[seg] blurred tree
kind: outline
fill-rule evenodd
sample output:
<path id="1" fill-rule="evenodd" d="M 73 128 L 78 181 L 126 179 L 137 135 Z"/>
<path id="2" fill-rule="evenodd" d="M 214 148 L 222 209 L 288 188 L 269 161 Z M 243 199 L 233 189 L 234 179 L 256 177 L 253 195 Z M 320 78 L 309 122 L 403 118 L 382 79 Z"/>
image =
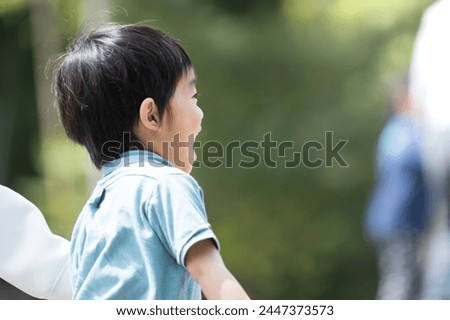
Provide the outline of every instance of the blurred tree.
<path id="1" fill-rule="evenodd" d="M 21 178 L 39 178 L 38 164 L 36 158 L 38 150 L 36 146 L 39 142 L 37 115 L 34 86 L 30 21 L 27 9 L 11 6 L 12 10 L 4 11 L 0 16 L 0 68 L 1 72 L 0 83 L 0 147 L 2 151 L 0 155 L 0 183 L 12 187 L 17 186 Z"/>
<path id="2" fill-rule="evenodd" d="M 32 62 L 32 49 L 30 31 L 30 22 L 27 10 L 18 6 L 13 6 L 11 2 L 7 9 L 0 10 L 0 68 L 1 72 L 0 83 L 0 151 L 0 184 L 17 188 L 22 179 L 36 179 L 40 177 L 38 165 L 36 159 L 38 150 L 36 146 L 39 142 L 39 137 L 36 105 L 34 97 L 34 84 Z M 30 297 L 0 279 L 0 299 L 26 299 Z"/>
<path id="3" fill-rule="evenodd" d="M 58 117 L 56 112 L 52 109 L 53 97 L 50 89 L 52 81 L 51 74 L 48 74 L 47 67 L 49 59 L 61 51 L 61 41 L 58 29 L 52 27 L 56 24 L 56 8 L 47 1 L 37 0 L 29 0 L 28 3 L 32 26 L 32 42 L 34 62 L 34 76 L 36 88 L 36 97 L 42 143 L 46 143 L 52 135 L 59 133 L 55 129 Z"/>
<path id="4" fill-rule="evenodd" d="M 222 1 L 220 0 L 211 0 L 207 2 L 211 3 L 216 7 L 222 10 L 227 13 L 241 15 L 246 15 L 251 14 L 257 10 L 261 10 L 268 11 L 277 10 L 281 2 L 280 0 L 245 0 L 247 1 L 235 0 Z"/>

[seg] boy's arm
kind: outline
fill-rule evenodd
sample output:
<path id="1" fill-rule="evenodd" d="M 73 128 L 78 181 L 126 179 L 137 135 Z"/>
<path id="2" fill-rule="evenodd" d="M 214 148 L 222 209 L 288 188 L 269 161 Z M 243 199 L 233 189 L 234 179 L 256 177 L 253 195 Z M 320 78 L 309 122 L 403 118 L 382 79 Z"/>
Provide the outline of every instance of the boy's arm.
<path id="1" fill-rule="evenodd" d="M 203 293 L 208 300 L 218 300 L 220 299 L 227 300 L 250 299 L 244 290 L 238 282 L 225 266 L 217 248 L 210 238 L 196 243 L 189 249 L 186 255 L 185 262 L 187 269 L 196 282 L 201 286 Z"/>

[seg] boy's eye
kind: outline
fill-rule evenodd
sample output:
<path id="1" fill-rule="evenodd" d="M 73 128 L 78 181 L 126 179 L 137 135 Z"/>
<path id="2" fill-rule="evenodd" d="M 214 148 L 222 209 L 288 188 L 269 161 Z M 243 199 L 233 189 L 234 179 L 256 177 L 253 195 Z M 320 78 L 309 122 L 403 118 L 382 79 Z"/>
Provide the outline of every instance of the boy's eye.
<path id="1" fill-rule="evenodd" d="M 197 92 L 196 92 L 193 97 L 193 98 L 198 99 L 200 96 L 201 95 Z"/>

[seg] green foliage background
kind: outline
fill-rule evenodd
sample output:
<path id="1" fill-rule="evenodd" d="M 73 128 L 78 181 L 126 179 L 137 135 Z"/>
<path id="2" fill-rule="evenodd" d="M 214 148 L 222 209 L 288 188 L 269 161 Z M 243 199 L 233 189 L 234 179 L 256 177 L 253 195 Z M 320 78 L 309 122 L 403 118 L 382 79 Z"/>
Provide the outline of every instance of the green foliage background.
<path id="1" fill-rule="evenodd" d="M 203 188 L 210 221 L 221 242 L 223 259 L 252 297 L 259 299 L 373 299 L 376 285 L 376 269 L 373 251 L 364 238 L 361 226 L 366 202 L 373 179 L 373 148 L 387 112 L 383 89 L 391 74 L 407 71 L 413 43 L 422 12 L 432 1 L 368 0 L 251 0 L 246 1 L 198 0 L 159 0 L 145 1 L 111 0 L 111 20 L 124 23 L 141 22 L 161 29 L 181 41 L 193 59 L 198 77 L 198 87 L 205 116 L 200 141 L 218 141 L 225 145 L 231 141 L 261 140 L 269 132 L 276 141 L 293 141 L 297 152 L 306 141 L 315 140 L 324 143 L 325 131 L 333 131 L 335 141 L 350 140 L 341 153 L 350 167 L 344 169 L 335 163 L 332 167 L 285 169 L 280 158 L 276 169 L 262 165 L 250 170 L 237 166 L 241 156 L 234 154 L 234 168 L 199 168 L 192 173 Z M 82 149 L 67 141 L 59 124 L 53 135 L 40 142 L 34 99 L 30 34 L 26 2 L 6 0 L 0 6 L 0 80 L 0 110 L 2 129 L 1 183 L 8 185 L 25 195 L 40 206 L 54 231 L 69 238 L 74 221 L 89 194 L 87 159 Z M 58 27 L 62 40 L 67 41 L 84 22 L 81 12 L 82 1 L 54 1 L 50 3 L 58 11 Z M 313 156 L 324 156 L 319 152 Z"/>

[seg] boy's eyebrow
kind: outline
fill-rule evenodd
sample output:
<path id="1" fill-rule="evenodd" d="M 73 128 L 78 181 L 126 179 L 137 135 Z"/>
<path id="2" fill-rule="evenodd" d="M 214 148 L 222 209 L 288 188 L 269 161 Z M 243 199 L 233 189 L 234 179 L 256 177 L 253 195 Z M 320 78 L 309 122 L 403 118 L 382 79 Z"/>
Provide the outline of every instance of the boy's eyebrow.
<path id="1" fill-rule="evenodd" d="M 191 86 L 195 86 L 197 79 L 195 78 L 193 79 L 189 82 L 190 87 Z"/>

